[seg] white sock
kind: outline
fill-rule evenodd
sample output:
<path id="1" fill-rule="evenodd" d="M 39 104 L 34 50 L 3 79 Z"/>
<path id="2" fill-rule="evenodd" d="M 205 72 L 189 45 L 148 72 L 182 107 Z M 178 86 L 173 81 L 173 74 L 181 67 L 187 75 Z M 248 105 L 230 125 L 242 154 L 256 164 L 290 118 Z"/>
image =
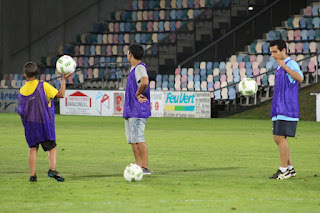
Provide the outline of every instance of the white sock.
<path id="1" fill-rule="evenodd" d="M 287 171 L 287 168 L 285 167 L 279 167 L 279 170 L 284 173 L 285 172 Z"/>
<path id="2" fill-rule="evenodd" d="M 288 165 L 288 167 L 286 167 L 290 170 L 294 168 L 293 167 L 292 165 Z"/>

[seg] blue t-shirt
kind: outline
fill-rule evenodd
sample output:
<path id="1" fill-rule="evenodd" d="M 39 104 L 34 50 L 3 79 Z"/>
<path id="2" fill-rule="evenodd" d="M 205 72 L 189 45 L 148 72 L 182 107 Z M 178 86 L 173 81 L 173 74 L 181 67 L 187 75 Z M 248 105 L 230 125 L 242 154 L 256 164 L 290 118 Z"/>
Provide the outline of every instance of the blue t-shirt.
<path id="1" fill-rule="evenodd" d="M 303 74 L 298 63 L 296 61 L 292 60 L 290 60 L 290 57 L 287 57 L 284 61 L 285 63 L 288 62 L 287 65 L 290 69 L 298 73 L 303 77 Z M 286 116 L 281 115 L 277 115 L 277 116 L 272 117 L 272 121 L 280 120 L 289 121 L 299 121 L 299 118 L 294 118 Z M 291 83 L 295 83 L 296 82 L 287 72 L 287 75 Z M 281 66 L 278 66 L 278 70 L 280 67 Z"/>

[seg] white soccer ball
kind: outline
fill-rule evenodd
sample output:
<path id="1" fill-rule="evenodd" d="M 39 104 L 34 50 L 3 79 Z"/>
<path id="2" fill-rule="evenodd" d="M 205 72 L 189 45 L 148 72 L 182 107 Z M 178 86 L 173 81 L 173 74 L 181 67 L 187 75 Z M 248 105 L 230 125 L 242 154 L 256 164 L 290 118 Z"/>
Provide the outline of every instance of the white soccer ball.
<path id="1" fill-rule="evenodd" d="M 239 92 L 244 96 L 248 97 L 252 96 L 257 92 L 258 88 L 257 84 L 255 80 L 251 78 L 244 78 L 241 82 L 240 80 L 239 87 Z"/>
<path id="2" fill-rule="evenodd" d="M 126 181 L 131 182 L 135 182 L 140 181 L 143 177 L 143 172 L 141 167 L 136 164 L 132 164 L 132 163 L 126 167 L 124 171 L 124 177 Z"/>
<path id="3" fill-rule="evenodd" d="M 57 60 L 56 65 L 56 69 L 57 69 L 59 73 L 66 74 L 73 73 L 75 71 L 76 67 L 77 66 L 75 61 L 71 56 L 67 55 L 63 55 Z"/>

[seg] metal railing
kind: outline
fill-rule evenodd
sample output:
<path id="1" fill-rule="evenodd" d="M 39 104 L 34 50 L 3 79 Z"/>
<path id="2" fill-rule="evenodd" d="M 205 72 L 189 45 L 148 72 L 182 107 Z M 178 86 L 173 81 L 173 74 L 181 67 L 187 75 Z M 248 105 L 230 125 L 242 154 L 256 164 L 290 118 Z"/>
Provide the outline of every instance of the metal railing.
<path id="1" fill-rule="evenodd" d="M 274 27 L 281 25 L 281 21 L 286 19 L 293 13 L 297 11 L 303 6 L 300 5 L 305 5 L 304 1 L 285 0 L 275 0 L 275 1 L 247 20 L 243 23 L 227 33 L 223 36 L 212 43 L 178 65 L 180 67 L 186 66 L 188 64 L 190 65 L 197 61 L 201 61 L 204 56 L 209 56 L 214 61 L 224 60 L 229 57 L 236 52 L 243 51 L 243 47 L 249 44 L 257 38 L 261 38 L 266 29 L 271 29 Z"/>

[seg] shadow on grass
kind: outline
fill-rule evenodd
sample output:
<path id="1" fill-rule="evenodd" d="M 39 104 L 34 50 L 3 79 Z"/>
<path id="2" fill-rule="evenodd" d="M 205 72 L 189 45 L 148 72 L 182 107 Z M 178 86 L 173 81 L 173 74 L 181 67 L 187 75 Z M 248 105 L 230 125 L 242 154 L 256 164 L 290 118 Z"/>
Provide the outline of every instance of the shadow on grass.
<path id="1" fill-rule="evenodd" d="M 166 175 L 176 173 L 188 173 L 199 172 L 218 171 L 222 171 L 235 170 L 240 168 L 242 167 L 217 167 L 213 168 L 208 168 L 190 169 L 185 169 L 171 170 L 173 169 L 161 171 L 157 170 L 151 170 L 152 174 L 151 176 L 154 175 Z M 95 174 L 81 175 L 79 176 L 74 174 L 74 175 L 68 178 L 69 179 L 76 180 L 86 178 L 101 178 L 114 177 L 118 177 L 123 175 L 122 171 L 121 173 L 107 174 Z"/>

